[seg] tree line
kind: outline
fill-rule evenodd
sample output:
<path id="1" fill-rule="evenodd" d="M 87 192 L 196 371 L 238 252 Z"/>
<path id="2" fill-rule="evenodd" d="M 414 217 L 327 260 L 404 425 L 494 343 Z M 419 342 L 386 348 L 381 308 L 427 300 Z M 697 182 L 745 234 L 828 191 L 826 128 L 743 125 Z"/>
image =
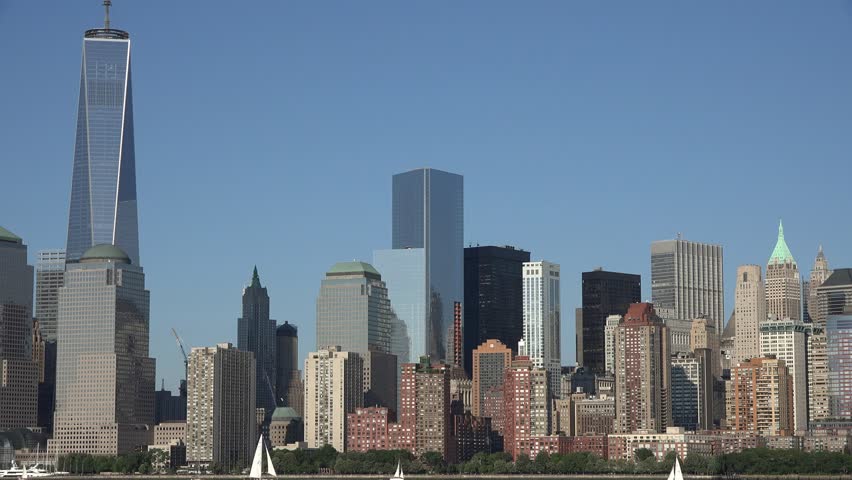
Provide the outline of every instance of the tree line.
<path id="1" fill-rule="evenodd" d="M 493 474 L 502 475 L 559 474 L 563 475 L 580 474 L 667 474 L 675 462 L 675 452 L 670 452 L 659 462 L 649 449 L 636 450 L 633 460 L 608 460 L 587 452 L 560 454 L 541 453 L 533 459 L 522 454 L 515 463 L 508 453 L 477 453 L 469 461 L 456 464 L 447 464 L 439 453 L 430 451 L 418 458 L 407 451 L 338 452 L 328 445 L 316 450 L 272 451 L 273 463 L 279 475 L 298 474 L 318 474 L 387 475 L 395 471 L 398 461 L 406 474 Z M 757 448 L 716 456 L 689 455 L 682 463 L 682 469 L 687 474 L 727 476 L 738 475 L 806 475 L 811 474 L 840 475 L 852 473 L 852 454 L 844 453 Z M 164 452 L 155 451 L 112 456 L 96 456 L 85 454 L 73 454 L 60 457 L 58 468 L 72 473 L 93 474 L 104 472 L 131 473 L 148 473 L 163 472 Z M 240 473 L 245 466 L 230 471 L 217 465 L 212 465 L 206 470 L 212 473 Z"/>

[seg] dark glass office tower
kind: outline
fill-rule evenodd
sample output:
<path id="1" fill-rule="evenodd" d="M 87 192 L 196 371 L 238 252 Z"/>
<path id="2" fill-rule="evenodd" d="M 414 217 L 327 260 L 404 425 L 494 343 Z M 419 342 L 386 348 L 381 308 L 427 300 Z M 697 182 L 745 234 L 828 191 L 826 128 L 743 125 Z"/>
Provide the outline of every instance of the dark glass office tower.
<path id="1" fill-rule="evenodd" d="M 582 302 L 583 306 L 582 321 L 582 352 L 583 366 L 592 371 L 599 373 L 605 371 L 605 329 L 607 315 L 625 315 L 630 304 L 641 302 L 641 275 L 604 271 L 600 269 L 582 273 Z"/>
<path id="2" fill-rule="evenodd" d="M 68 263 L 78 260 L 85 251 L 98 244 L 114 244 L 127 253 L 133 265 L 140 265 L 139 256 L 133 114 L 130 59 L 131 45 L 128 32 L 109 28 L 108 14 L 105 28 L 86 30 L 84 37 L 76 135 L 66 253 Z"/>
<path id="3" fill-rule="evenodd" d="M 463 176 L 429 168 L 422 168 L 399 174 L 393 176 L 392 237 L 393 250 L 423 249 L 425 297 L 425 321 L 423 325 L 406 325 L 412 341 L 411 349 L 412 359 L 426 354 L 436 361 L 452 361 L 449 354 L 453 335 L 454 302 L 463 302 Z M 393 284 L 388 280 L 388 288 L 392 305 L 396 294 Z M 407 312 L 395 311 L 399 318 L 405 322 Z"/>
<path id="4" fill-rule="evenodd" d="M 270 417 L 276 406 L 276 382 L 277 376 L 276 367 L 276 321 L 270 319 L 270 304 L 267 289 L 261 285 L 256 267 L 255 267 L 250 285 L 243 290 L 242 303 L 242 317 L 238 319 L 238 350 L 254 352 L 256 363 L 256 407 L 265 409 L 266 419 Z"/>
<path id="5" fill-rule="evenodd" d="M 530 262 L 530 253 L 510 246 L 479 246 L 464 248 L 464 366 L 469 377 L 472 373 L 472 351 L 488 339 L 496 339 L 513 350 L 516 355 L 518 342 L 523 336 L 523 315 L 522 270 L 523 262 Z"/>

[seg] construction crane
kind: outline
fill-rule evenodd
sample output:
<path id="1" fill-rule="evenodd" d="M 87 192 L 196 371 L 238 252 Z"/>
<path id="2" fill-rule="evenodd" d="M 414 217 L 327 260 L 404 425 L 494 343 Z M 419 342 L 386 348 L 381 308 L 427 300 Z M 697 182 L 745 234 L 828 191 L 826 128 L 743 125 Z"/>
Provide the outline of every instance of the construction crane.
<path id="1" fill-rule="evenodd" d="M 184 380 L 187 380 L 188 366 L 188 357 L 186 352 L 182 341 L 178 334 L 174 328 L 172 328 L 171 331 L 176 340 L 176 342 L 184 358 L 185 372 Z"/>

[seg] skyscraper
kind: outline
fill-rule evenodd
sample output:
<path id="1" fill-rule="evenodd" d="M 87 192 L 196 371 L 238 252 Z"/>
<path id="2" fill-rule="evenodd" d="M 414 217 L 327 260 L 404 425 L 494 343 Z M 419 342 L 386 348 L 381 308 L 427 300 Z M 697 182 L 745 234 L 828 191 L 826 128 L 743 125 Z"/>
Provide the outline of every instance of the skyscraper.
<path id="1" fill-rule="evenodd" d="M 813 327 L 813 332 L 808 338 L 808 394 L 809 418 L 811 422 L 831 417 L 830 379 L 830 358 L 828 353 L 829 341 L 826 327 L 828 318 L 834 315 L 845 315 L 852 306 L 852 269 L 842 268 L 834 271 L 822 284 L 815 288 L 816 299 L 815 303 L 816 309 L 810 309 L 816 315 L 812 317 Z"/>
<path id="2" fill-rule="evenodd" d="M 32 297 L 33 267 L 27 264 L 27 248 L 22 239 L 0 226 L 0 431 L 36 426 L 37 419 L 38 381 L 37 364 L 33 361 L 32 340 L 33 331 L 32 310 Z"/>
<path id="3" fill-rule="evenodd" d="M 845 314 L 829 315 L 827 319 L 827 348 L 829 361 L 828 384 L 830 403 L 830 410 L 832 418 L 852 418 L 852 312 Z"/>
<path id="4" fill-rule="evenodd" d="M 601 269 L 582 273 L 582 331 L 577 334 L 582 336 L 582 366 L 600 374 L 606 370 L 605 341 L 605 334 L 608 315 L 625 315 L 630 304 L 641 302 L 641 275 L 605 271 Z"/>
<path id="5" fill-rule="evenodd" d="M 614 372 L 615 360 L 615 336 L 616 330 L 622 319 L 622 315 L 609 315 L 606 319 L 606 323 L 604 328 L 605 346 L 604 350 L 605 352 L 605 371 L 610 373 Z"/>
<path id="6" fill-rule="evenodd" d="M 186 438 L 186 456 L 188 464 L 197 467 L 218 464 L 227 471 L 248 465 L 257 439 L 257 419 L 255 413 L 255 358 L 252 352 L 235 349 L 230 343 L 224 343 L 213 347 L 194 347 L 190 352 L 187 371 L 188 385 Z"/>
<path id="7" fill-rule="evenodd" d="M 476 416 L 483 416 L 482 407 L 487 392 L 501 390 L 504 378 L 504 372 L 511 366 L 512 352 L 510 348 L 496 339 L 489 339 L 484 342 L 472 352 L 472 365 L 473 369 L 472 384 L 472 413 Z"/>
<path id="8" fill-rule="evenodd" d="M 709 365 L 704 364 L 704 358 L 688 352 L 679 352 L 671 357 L 671 390 L 672 426 L 682 427 L 690 431 L 696 431 L 702 423 L 702 411 L 706 409 L 711 399 L 707 396 L 708 389 L 705 383 L 712 378 L 707 372 Z"/>
<path id="9" fill-rule="evenodd" d="M 523 317 L 525 354 L 528 356 L 534 367 L 544 369 L 548 372 L 549 390 L 553 396 L 560 397 L 560 375 L 561 371 L 560 332 L 561 309 L 560 304 L 560 265 L 545 261 L 525 262 L 523 266 Z"/>
<path id="10" fill-rule="evenodd" d="M 835 315 L 845 314 L 849 308 L 852 308 L 852 268 L 843 268 L 835 270 L 819 287 L 816 287 L 816 302 L 817 310 L 816 315 L 813 319 L 814 325 L 821 328 L 826 326 L 828 316 Z"/>
<path id="11" fill-rule="evenodd" d="M 362 262 L 341 262 L 332 266 L 322 281 L 316 304 L 317 349 L 338 345 L 343 351 L 357 353 L 363 361 L 363 387 L 365 392 L 371 392 L 371 406 L 384 406 L 396 410 L 396 371 L 398 367 L 396 357 L 390 354 L 391 346 L 391 314 L 388 290 L 380 274 L 372 265 Z M 372 376 L 374 360 L 378 362 L 376 378 Z M 392 378 L 384 378 L 382 372 L 392 375 Z M 381 388 L 391 385 L 395 388 Z"/>
<path id="12" fill-rule="evenodd" d="M 724 312 L 723 251 L 722 246 L 688 241 L 677 237 L 677 239 L 653 242 L 651 246 L 651 278 L 652 300 L 658 315 L 665 320 L 670 318 L 688 320 L 703 316 L 712 322 L 717 332 L 721 332 Z"/>
<path id="13" fill-rule="evenodd" d="M 829 267 L 827 260 L 824 254 L 822 246 L 820 244 L 818 251 L 813 267 L 811 271 L 805 292 L 805 302 L 808 307 L 803 309 L 806 316 L 806 321 L 812 322 L 814 318 L 818 316 L 817 293 L 817 288 L 821 286 L 830 276 L 832 272 Z"/>
<path id="14" fill-rule="evenodd" d="M 134 265 L 124 250 L 112 245 L 98 245 L 88 250 L 76 261 L 67 265 L 64 284 L 59 294 L 57 380 L 53 446 L 51 450 L 59 454 L 82 452 L 97 455 L 113 455 L 135 451 L 140 445 L 147 445 L 147 432 L 154 419 L 155 360 L 149 357 L 149 293 L 145 288 L 143 268 Z"/>
<path id="15" fill-rule="evenodd" d="M 616 330 L 615 388 L 616 404 L 616 422 L 614 428 L 615 433 L 631 433 L 637 430 L 647 430 L 655 432 L 664 432 L 666 427 L 671 425 L 671 406 L 669 336 L 667 328 L 656 314 L 653 304 L 647 303 L 637 303 L 630 306 L 622 322 Z"/>
<path id="16" fill-rule="evenodd" d="M 58 308 L 58 291 L 63 285 L 66 259 L 64 249 L 56 249 L 54 250 L 45 250 L 37 252 L 36 277 L 35 317 L 39 320 L 42 335 L 47 342 L 56 342 L 56 336 Z"/>
<path id="17" fill-rule="evenodd" d="M 110 28 L 108 3 L 104 28 L 86 30 L 84 37 L 75 147 L 66 253 L 68 261 L 76 261 L 90 248 L 99 244 L 114 244 L 127 253 L 133 265 L 140 265 L 138 226 L 131 67 L 131 42 L 128 32 Z"/>
<path id="18" fill-rule="evenodd" d="M 784 362 L 792 381 L 792 405 L 791 403 L 793 422 L 791 426 L 795 431 L 806 431 L 808 427 L 807 384 L 807 368 L 806 337 L 807 327 L 801 320 L 781 319 L 771 316 L 760 324 L 760 355 L 765 357 L 770 355 Z"/>
<path id="19" fill-rule="evenodd" d="M 801 320 L 802 302 L 802 286 L 798 266 L 787 245 L 784 236 L 783 225 L 779 222 L 778 238 L 774 249 L 769 259 L 766 269 L 766 315 L 774 315 L 778 318 L 789 318 L 795 320 Z"/>
<path id="20" fill-rule="evenodd" d="M 478 246 L 464 248 L 464 363 L 466 372 L 471 375 L 472 351 L 487 340 L 494 339 L 516 352 L 518 342 L 523 336 L 522 264 L 530 261 L 530 253 L 510 246 Z"/>
<path id="21" fill-rule="evenodd" d="M 550 395 L 548 387 L 548 372 L 541 368 L 536 368 L 527 356 L 518 356 L 513 361 L 510 367 L 504 374 L 503 402 L 504 410 L 503 428 L 504 438 L 504 451 L 512 456 L 516 461 L 520 454 L 530 454 L 530 438 L 548 435 L 550 424 Z"/>
<path id="22" fill-rule="evenodd" d="M 267 289 L 261 285 L 256 267 L 255 266 L 250 285 L 244 288 L 242 298 L 242 317 L 238 319 L 238 349 L 253 352 L 256 360 L 256 407 L 265 409 L 265 414 L 267 418 L 273 413 L 277 404 L 276 397 L 276 384 L 277 374 L 275 366 L 276 355 L 275 351 L 276 331 L 276 321 L 270 319 L 270 304 Z"/>
<path id="23" fill-rule="evenodd" d="M 330 445 L 340 452 L 345 451 L 347 435 L 347 415 L 362 406 L 363 396 L 362 377 L 363 361 L 357 353 L 343 351 L 337 346 L 320 349 L 315 352 L 310 352 L 305 361 L 305 394 L 304 411 L 305 440 L 310 448 L 319 448 L 325 445 Z"/>
<path id="24" fill-rule="evenodd" d="M 374 265 L 382 274 L 387 285 L 392 307 L 398 319 L 405 323 L 410 342 L 409 358 L 427 355 L 436 360 L 452 362 L 454 302 L 463 302 L 463 231 L 464 219 L 463 196 L 463 176 L 428 168 L 393 175 L 392 251 L 384 250 L 374 252 Z"/>
<path id="25" fill-rule="evenodd" d="M 278 326 L 276 332 L 276 399 L 279 406 L 293 407 L 293 403 L 296 402 L 301 405 L 300 399 L 290 398 L 290 393 L 291 383 L 296 379 L 300 378 L 299 362 L 298 357 L 298 331 L 296 326 L 285 321 L 284 324 Z M 301 410 L 297 410 L 297 413 L 301 414 Z"/>
<path id="26" fill-rule="evenodd" d="M 400 388 L 400 411 L 399 416 L 401 431 L 398 441 L 400 449 L 407 449 L 419 457 L 427 452 L 439 452 L 445 459 L 450 453 L 449 449 L 451 433 L 450 386 L 450 369 L 448 365 L 440 363 L 432 363 L 430 358 L 423 356 L 418 363 L 403 364 Z"/>
<path id="27" fill-rule="evenodd" d="M 737 281 L 735 289 L 735 303 L 734 314 L 736 319 L 734 344 L 735 356 L 732 362 L 733 366 L 740 362 L 760 356 L 759 324 L 766 319 L 766 309 L 765 290 L 761 273 L 761 267 L 757 265 L 742 265 L 737 268 Z"/>

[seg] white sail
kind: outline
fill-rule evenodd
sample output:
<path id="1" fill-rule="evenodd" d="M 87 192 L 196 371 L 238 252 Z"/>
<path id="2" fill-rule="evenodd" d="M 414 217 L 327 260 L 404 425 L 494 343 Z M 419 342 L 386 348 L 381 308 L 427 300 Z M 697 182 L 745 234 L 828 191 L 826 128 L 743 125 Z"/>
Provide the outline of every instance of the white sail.
<path id="1" fill-rule="evenodd" d="M 262 477 L 263 446 L 263 437 L 261 436 L 259 440 L 253 460 L 252 465 L 249 476 L 251 478 L 256 478 L 258 479 Z"/>
<path id="2" fill-rule="evenodd" d="M 684 479 L 679 462 L 678 458 L 676 456 L 676 459 L 673 471 L 674 473 L 674 480 L 684 480 Z"/>
<path id="3" fill-rule="evenodd" d="M 396 471 L 394 475 L 394 478 L 399 478 L 400 476 L 400 464 L 398 461 L 398 465 Z"/>
<path id="4" fill-rule="evenodd" d="M 266 473 L 273 476 L 277 476 L 277 474 L 274 468 L 271 456 L 269 451 L 268 450 L 264 444 L 264 446 L 265 454 L 267 458 L 267 471 Z"/>

